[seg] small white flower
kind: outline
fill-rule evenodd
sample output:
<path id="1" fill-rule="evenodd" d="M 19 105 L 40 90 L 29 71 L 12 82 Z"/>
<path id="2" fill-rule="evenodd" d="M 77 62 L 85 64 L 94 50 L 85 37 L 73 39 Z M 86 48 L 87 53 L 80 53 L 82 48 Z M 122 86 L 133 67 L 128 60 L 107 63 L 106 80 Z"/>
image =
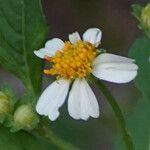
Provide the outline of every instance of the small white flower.
<path id="1" fill-rule="evenodd" d="M 40 97 L 36 107 L 37 112 L 42 115 L 48 116 L 50 120 L 54 121 L 58 118 L 59 114 L 59 109 L 63 104 L 67 96 L 71 82 L 74 82 L 68 96 L 68 111 L 71 117 L 75 119 L 80 119 L 87 120 L 90 116 L 94 118 L 99 118 L 99 108 L 97 100 L 92 90 L 86 81 L 86 77 L 92 73 L 95 76 L 100 79 L 112 82 L 119 83 L 126 83 L 132 80 L 136 77 L 137 73 L 138 66 L 135 64 L 133 59 L 128 58 L 107 53 L 101 53 L 101 50 L 97 48 L 101 41 L 102 33 L 100 29 L 96 28 L 89 28 L 83 35 L 83 41 L 81 41 L 81 38 L 78 32 L 69 35 L 70 42 L 68 41 L 64 43 L 63 41 L 57 38 L 50 40 L 45 44 L 45 48 L 43 48 L 37 51 L 34 51 L 35 55 L 41 58 L 49 61 L 53 64 L 52 68 L 44 70 L 45 73 L 51 75 L 56 75 L 58 79 L 45 89 L 45 90 Z"/>

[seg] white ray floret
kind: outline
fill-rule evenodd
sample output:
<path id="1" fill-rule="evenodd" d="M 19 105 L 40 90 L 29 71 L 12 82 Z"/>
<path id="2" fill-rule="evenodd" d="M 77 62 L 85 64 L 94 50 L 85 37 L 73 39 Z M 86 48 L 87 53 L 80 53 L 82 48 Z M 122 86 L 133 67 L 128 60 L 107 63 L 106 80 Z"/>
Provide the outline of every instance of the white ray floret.
<path id="1" fill-rule="evenodd" d="M 99 116 L 99 108 L 97 100 L 93 92 L 85 79 L 76 79 L 71 90 L 69 94 L 68 103 L 68 111 L 71 117 L 73 117 L 75 119 L 80 119 L 87 120 L 90 116 L 94 118 L 98 118 Z"/>
<path id="2" fill-rule="evenodd" d="M 37 112 L 42 115 L 48 116 L 50 120 L 56 120 L 59 115 L 59 109 L 63 104 L 65 100 L 69 89 L 70 82 L 69 80 L 61 79 L 63 80 L 59 80 L 54 82 L 46 88 L 40 97 L 36 107 Z"/>
<path id="3" fill-rule="evenodd" d="M 81 40 L 80 36 L 78 32 L 73 32 L 75 33 L 69 34 L 69 40 L 72 44 L 76 44 L 77 42 Z"/>
<path id="4" fill-rule="evenodd" d="M 96 28 L 91 28 L 86 31 L 85 32 L 83 35 L 83 41 L 90 42 L 90 43 L 95 45 L 97 48 L 99 44 L 100 44 L 102 36 L 102 33 L 100 29 Z"/>
<path id="5" fill-rule="evenodd" d="M 50 56 L 50 57 L 55 55 L 55 54 L 57 51 L 62 49 L 64 45 L 64 43 L 61 39 L 57 38 L 53 38 L 53 39 L 46 42 L 45 47 L 46 48 L 41 48 L 40 50 L 36 51 L 34 51 L 34 54 L 39 57 L 43 59 L 45 56 Z"/>

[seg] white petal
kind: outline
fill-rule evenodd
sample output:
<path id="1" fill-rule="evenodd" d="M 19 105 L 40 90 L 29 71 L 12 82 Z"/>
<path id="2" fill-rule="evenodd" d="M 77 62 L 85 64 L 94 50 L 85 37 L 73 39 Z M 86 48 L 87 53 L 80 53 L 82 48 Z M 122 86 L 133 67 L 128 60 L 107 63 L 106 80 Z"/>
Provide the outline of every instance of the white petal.
<path id="1" fill-rule="evenodd" d="M 108 53 L 105 53 L 101 54 L 97 57 L 96 58 L 94 61 L 93 65 L 94 63 L 94 65 L 102 63 L 116 62 L 120 62 L 129 63 L 136 61 L 133 59 L 132 59 L 125 57 L 112 54 Z"/>
<path id="2" fill-rule="evenodd" d="M 97 100 L 95 96 L 95 95 L 85 79 L 82 79 L 82 83 L 80 84 L 82 84 L 82 88 L 81 93 L 83 104 L 87 105 L 87 114 L 92 117 L 94 118 L 98 118 L 99 116 L 99 108 Z M 82 105 L 81 110 L 84 110 L 84 105 Z M 83 89 L 83 93 L 82 91 Z"/>
<path id="3" fill-rule="evenodd" d="M 83 40 L 87 42 L 89 42 L 95 45 L 96 47 L 100 44 L 102 36 L 102 31 L 100 29 L 96 28 L 91 28 L 86 31 L 85 32 L 83 35 Z"/>
<path id="4" fill-rule="evenodd" d="M 69 39 L 72 44 L 76 44 L 77 42 L 81 40 L 80 36 L 78 32 L 73 32 L 75 33 L 69 34 Z"/>
<path id="5" fill-rule="evenodd" d="M 130 63 L 101 63 L 103 64 L 95 65 L 92 73 L 92 74 L 96 76 L 97 78 L 108 81 L 118 83 L 125 83 L 129 82 L 135 78 L 137 74 L 137 72 L 138 66 L 136 64 Z"/>
<path id="6" fill-rule="evenodd" d="M 81 108 L 80 103 L 80 83 L 78 79 L 76 79 L 73 84 L 72 88 L 69 94 L 68 103 L 68 111 L 70 115 L 71 116 L 75 119 L 80 119 L 81 110 L 80 106 Z"/>
<path id="7" fill-rule="evenodd" d="M 50 52 L 51 50 L 54 55 L 57 50 L 61 50 L 63 48 L 64 44 L 64 42 L 60 39 L 58 38 L 54 38 L 46 42 L 45 47 L 45 48 L 50 50 Z"/>
<path id="8" fill-rule="evenodd" d="M 132 63 L 125 63 L 119 62 L 121 63 L 112 62 L 114 63 L 102 63 L 95 66 L 97 66 L 101 69 L 109 69 L 124 70 L 137 70 L 138 68 L 138 66 L 136 64 Z"/>
<path id="9" fill-rule="evenodd" d="M 57 81 L 56 81 L 51 84 L 51 85 L 47 87 L 40 97 L 37 104 L 36 109 L 38 113 L 42 115 L 49 116 L 49 119 L 53 121 L 59 116 L 59 111 L 58 111 L 59 109 L 63 104 L 67 95 L 69 88 L 70 82 L 71 81 L 62 79 Z"/>
<path id="10" fill-rule="evenodd" d="M 36 50 L 35 49 L 34 54 L 40 58 L 44 59 L 45 54 L 46 55 L 49 56 L 48 52 L 49 54 L 49 50 L 48 50 L 44 48 L 39 49 L 41 50 Z"/>
<path id="11" fill-rule="evenodd" d="M 41 48 L 40 50 L 36 51 L 34 51 L 35 55 L 43 59 L 45 55 L 50 56 L 50 57 L 55 55 L 55 54 L 57 50 L 61 50 L 64 46 L 64 42 L 60 39 L 58 38 L 54 38 L 46 42 L 45 47 L 46 48 Z"/>
<path id="12" fill-rule="evenodd" d="M 71 116 L 75 119 L 80 119 L 87 120 L 90 116 L 94 118 L 100 117 L 99 116 L 99 108 L 97 100 L 93 92 L 88 84 L 85 79 L 76 79 L 70 92 L 68 100 L 68 109 L 70 116 Z"/>

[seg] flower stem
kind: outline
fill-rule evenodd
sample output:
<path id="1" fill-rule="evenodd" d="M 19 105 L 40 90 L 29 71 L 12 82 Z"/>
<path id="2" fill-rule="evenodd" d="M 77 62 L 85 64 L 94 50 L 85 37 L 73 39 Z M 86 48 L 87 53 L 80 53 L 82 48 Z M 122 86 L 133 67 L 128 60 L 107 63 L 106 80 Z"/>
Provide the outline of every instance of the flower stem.
<path id="1" fill-rule="evenodd" d="M 67 142 L 59 137 L 55 134 L 53 132 L 50 128 L 51 127 L 47 126 L 47 123 L 46 125 L 44 121 L 43 123 L 40 123 L 40 125 L 33 133 L 35 136 L 43 139 L 49 143 L 50 144 L 52 144 L 61 150 L 79 150 L 78 148 L 71 144 L 72 143 Z"/>
<path id="2" fill-rule="evenodd" d="M 124 141 L 128 150 L 135 150 L 135 148 L 131 137 L 129 133 L 128 132 L 126 122 L 125 120 L 122 112 L 121 109 L 120 109 L 118 104 L 114 97 L 109 90 L 106 85 L 101 82 L 100 80 L 93 76 L 91 78 L 92 83 L 95 83 L 99 89 L 100 89 L 107 99 L 113 110 L 120 126 L 123 138 Z"/>

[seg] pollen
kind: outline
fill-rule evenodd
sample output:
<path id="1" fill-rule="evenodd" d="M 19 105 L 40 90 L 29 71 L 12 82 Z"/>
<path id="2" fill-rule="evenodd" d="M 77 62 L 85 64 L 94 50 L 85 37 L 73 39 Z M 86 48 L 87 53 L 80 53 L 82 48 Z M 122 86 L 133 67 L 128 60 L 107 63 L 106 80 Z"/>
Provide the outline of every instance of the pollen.
<path id="1" fill-rule="evenodd" d="M 44 73 L 50 75 L 54 75 L 58 77 L 58 78 L 73 79 L 78 78 L 82 78 L 87 76 L 91 73 L 92 69 L 92 63 L 96 56 L 97 56 L 98 50 L 95 46 L 90 43 L 81 41 L 79 41 L 75 44 L 70 43 L 72 42 L 66 41 L 64 47 L 62 50 L 58 50 L 55 55 L 56 56 L 51 57 L 45 56 L 45 59 L 51 63 L 52 63 L 52 67 L 50 69 L 46 69 L 45 68 Z"/>

